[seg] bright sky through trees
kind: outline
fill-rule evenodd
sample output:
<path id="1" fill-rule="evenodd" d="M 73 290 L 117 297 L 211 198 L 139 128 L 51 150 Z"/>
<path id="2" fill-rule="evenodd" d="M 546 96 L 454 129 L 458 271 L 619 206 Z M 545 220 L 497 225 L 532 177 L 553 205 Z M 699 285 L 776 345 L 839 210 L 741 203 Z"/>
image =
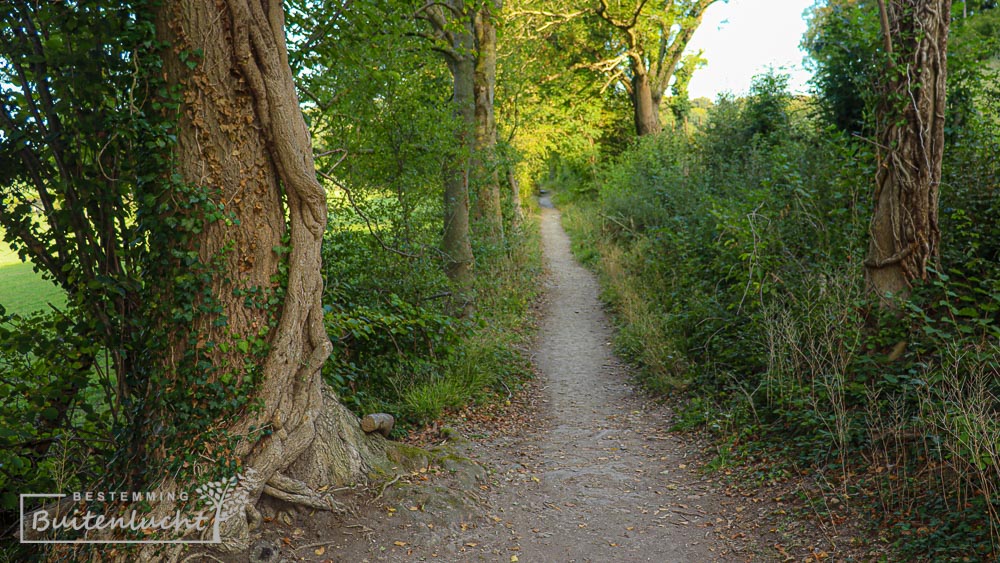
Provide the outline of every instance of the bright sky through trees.
<path id="1" fill-rule="evenodd" d="M 799 50 L 799 44 L 806 27 L 804 12 L 814 4 L 814 0 L 731 0 L 727 3 L 714 3 L 706 12 L 704 20 L 689 44 L 689 51 L 704 50 L 707 66 L 695 73 L 690 85 L 690 98 L 707 97 L 714 100 L 718 93 L 728 91 L 738 95 L 746 93 L 754 75 L 765 72 L 770 65 L 791 75 L 790 86 L 793 92 L 804 92 L 810 74 L 803 66 L 802 61 L 805 54 Z"/>

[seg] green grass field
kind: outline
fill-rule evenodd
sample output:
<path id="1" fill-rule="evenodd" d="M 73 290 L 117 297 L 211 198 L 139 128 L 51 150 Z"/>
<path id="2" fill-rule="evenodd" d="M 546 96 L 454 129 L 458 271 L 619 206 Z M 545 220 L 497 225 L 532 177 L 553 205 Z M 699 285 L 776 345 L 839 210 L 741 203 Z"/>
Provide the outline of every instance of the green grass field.
<path id="1" fill-rule="evenodd" d="M 57 286 L 43 279 L 40 274 L 34 272 L 32 264 L 21 262 L 17 254 L 6 245 L 0 242 L 0 304 L 10 313 L 15 313 L 23 315 L 47 308 L 49 303 L 59 306 L 65 305 L 66 300 L 65 293 Z"/>

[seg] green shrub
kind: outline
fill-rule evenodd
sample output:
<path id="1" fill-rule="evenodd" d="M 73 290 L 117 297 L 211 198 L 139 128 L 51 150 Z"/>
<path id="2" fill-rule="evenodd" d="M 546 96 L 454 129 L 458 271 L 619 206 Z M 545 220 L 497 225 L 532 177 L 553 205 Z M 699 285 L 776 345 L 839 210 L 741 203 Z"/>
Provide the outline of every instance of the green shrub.
<path id="1" fill-rule="evenodd" d="M 13 524 L 18 510 L 19 495 L 25 493 L 53 493 L 75 489 L 104 475 L 105 467 L 99 463 L 100 455 L 110 455 L 107 437 L 112 434 L 113 418 L 109 407 L 107 390 L 115 385 L 113 375 L 101 370 L 107 366 L 103 351 L 90 339 L 82 336 L 80 328 L 64 313 L 38 313 L 25 317 L 5 317 L 0 307 L 0 440 L 0 518 L 5 524 Z"/>
<path id="2" fill-rule="evenodd" d="M 525 330 L 535 293 L 535 281 L 541 267 L 536 226 L 528 219 L 521 230 L 507 233 L 504 244 L 488 247 L 477 241 L 477 318 L 461 320 L 453 317 L 447 309 L 448 286 L 439 254 L 413 244 L 405 253 L 389 251 L 366 230 L 354 228 L 348 217 L 333 225 L 324 240 L 325 293 L 324 302 L 326 328 L 335 350 L 324 368 L 324 375 L 343 402 L 359 414 L 380 411 L 393 413 L 401 422 L 400 433 L 409 425 L 429 423 L 446 413 L 507 390 L 530 373 L 523 359 L 515 352 L 529 333 Z M 436 233 L 429 222 L 410 226 L 409 233 L 417 240 L 433 240 Z"/>

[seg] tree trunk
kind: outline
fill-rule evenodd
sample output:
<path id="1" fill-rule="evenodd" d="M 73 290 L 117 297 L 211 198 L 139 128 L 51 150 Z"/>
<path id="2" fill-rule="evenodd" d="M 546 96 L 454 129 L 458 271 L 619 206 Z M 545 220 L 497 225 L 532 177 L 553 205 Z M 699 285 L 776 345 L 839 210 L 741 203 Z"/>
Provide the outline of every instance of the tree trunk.
<path id="1" fill-rule="evenodd" d="M 632 101 L 637 135 L 641 136 L 659 133 L 662 129 L 659 117 L 658 98 L 654 97 L 652 86 L 649 77 L 644 71 L 634 73 L 632 84 Z"/>
<path id="2" fill-rule="evenodd" d="M 457 156 L 446 163 L 444 171 L 444 199 L 445 207 L 443 249 L 446 259 L 445 271 L 454 286 L 456 297 L 453 301 L 463 315 L 470 313 L 473 307 L 474 259 L 470 239 L 469 216 L 469 195 L 470 173 L 474 143 L 472 137 L 476 127 L 474 78 L 475 72 L 475 61 L 472 55 L 473 43 L 471 29 L 456 34 L 455 54 L 446 55 L 446 59 L 453 78 L 453 104 L 458 123 L 456 135 Z"/>
<path id="3" fill-rule="evenodd" d="M 486 2 L 474 15 L 475 48 L 476 57 L 474 77 L 474 86 L 476 133 L 474 179 L 476 190 L 476 201 L 474 212 L 477 227 L 483 230 L 478 233 L 494 243 L 503 240 L 503 219 L 499 179 L 496 167 L 496 155 L 497 136 L 494 107 L 494 98 L 496 79 L 496 33 L 490 3 Z"/>
<path id="4" fill-rule="evenodd" d="M 521 190 L 519 181 L 517 177 L 516 167 L 510 164 L 507 169 L 507 178 L 511 196 L 512 212 L 511 226 L 514 230 L 518 229 L 523 217 L 523 213 L 521 205 Z"/>
<path id="5" fill-rule="evenodd" d="M 172 48 L 163 58 L 168 81 L 183 88 L 182 112 L 177 127 L 176 170 L 187 184 L 212 188 L 212 196 L 235 220 L 208 224 L 197 244 L 202 260 L 209 261 L 227 246 L 232 248 L 224 257 L 224 271 L 212 288 L 228 324 L 220 328 L 207 321 L 181 328 L 175 346 L 179 350 L 191 340 L 233 343 L 263 334 L 269 346 L 252 390 L 258 409 L 240 414 L 230 413 L 215 426 L 231 436 L 245 436 L 230 454 L 246 476 L 242 485 L 249 493 L 248 513 L 226 523 L 235 547 L 240 547 L 253 506 L 264 495 L 314 506 L 323 502 L 315 491 L 322 486 L 355 481 L 385 457 L 382 441 L 364 436 L 355 417 L 340 404 L 321 378 L 321 368 L 332 348 L 323 325 L 321 262 L 321 245 L 327 217 L 326 192 L 316 179 L 309 134 L 299 107 L 285 45 L 283 8 L 280 0 L 180 0 L 160 5 L 156 31 Z M 286 234 L 290 238 L 285 296 L 278 312 L 244 305 L 247 297 L 235 295 L 233 290 L 259 288 L 275 290 L 281 257 L 275 252 Z M 247 357 L 234 345 L 229 353 L 215 352 L 209 357 L 220 371 L 243 365 Z M 176 54 L 201 51 L 197 67 L 191 69 Z M 163 485 L 167 489 L 191 485 L 169 481 Z M 271 429 L 266 435 L 255 429 Z"/>
<path id="6" fill-rule="evenodd" d="M 938 201 L 943 151 L 946 92 L 946 52 L 951 0 L 893 0 L 887 5 L 881 3 L 885 44 L 890 60 L 877 125 L 879 155 L 869 249 L 865 266 L 867 286 L 881 296 L 908 296 L 912 281 L 926 279 L 928 262 L 937 255 L 940 236 L 938 221 Z"/>

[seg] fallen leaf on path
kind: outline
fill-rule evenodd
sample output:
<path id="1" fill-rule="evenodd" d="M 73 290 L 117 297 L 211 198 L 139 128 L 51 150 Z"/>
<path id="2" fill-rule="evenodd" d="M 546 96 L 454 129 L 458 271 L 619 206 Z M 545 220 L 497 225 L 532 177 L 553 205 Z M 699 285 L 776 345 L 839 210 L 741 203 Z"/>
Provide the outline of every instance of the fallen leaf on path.
<path id="1" fill-rule="evenodd" d="M 783 558 L 783 562 L 788 562 L 795 561 L 795 558 L 788 553 L 781 544 L 775 544 L 774 547 Z"/>

